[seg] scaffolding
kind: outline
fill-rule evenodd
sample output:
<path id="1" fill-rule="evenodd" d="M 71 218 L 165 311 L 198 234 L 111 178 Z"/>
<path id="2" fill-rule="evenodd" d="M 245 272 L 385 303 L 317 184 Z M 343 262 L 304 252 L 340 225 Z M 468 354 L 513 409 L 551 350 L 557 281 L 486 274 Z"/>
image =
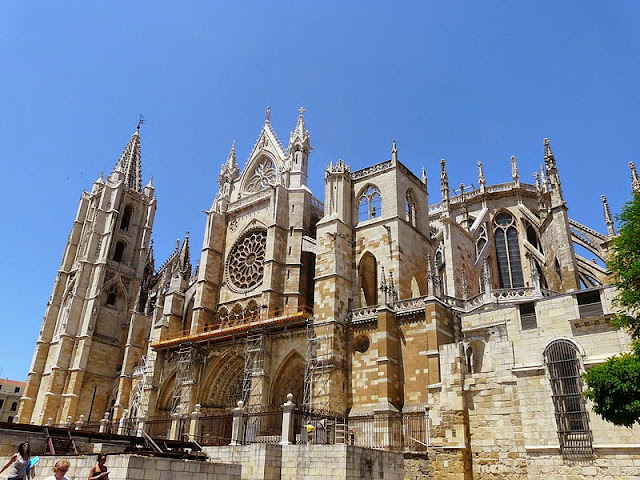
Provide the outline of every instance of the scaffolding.
<path id="1" fill-rule="evenodd" d="M 245 347 L 245 357 L 244 372 L 242 388 L 242 398 L 244 405 L 249 407 L 256 406 L 261 404 L 262 387 L 264 382 L 266 349 L 265 347 L 266 337 L 264 328 L 250 330 L 247 335 Z"/>
<path id="2" fill-rule="evenodd" d="M 328 410 L 329 390 L 329 385 L 331 374 L 332 345 L 333 347 L 332 337 L 330 333 L 329 322 L 317 323 L 314 322 L 314 317 L 309 317 L 307 325 L 307 351 L 306 355 L 303 405 L 308 409 L 315 409 Z"/>
<path id="3" fill-rule="evenodd" d="M 200 359 L 198 348 L 192 343 L 180 344 L 180 346 L 176 353 L 176 370 L 171 412 L 174 413 L 187 413 L 189 408 L 189 397 L 184 390 L 186 386 L 192 385 L 196 383 L 194 368 Z"/>

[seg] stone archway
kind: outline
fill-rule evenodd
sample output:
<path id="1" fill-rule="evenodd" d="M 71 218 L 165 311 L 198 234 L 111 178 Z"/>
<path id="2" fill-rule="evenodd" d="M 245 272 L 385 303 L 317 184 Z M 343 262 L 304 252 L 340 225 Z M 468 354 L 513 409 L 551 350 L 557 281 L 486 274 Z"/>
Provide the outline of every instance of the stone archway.
<path id="1" fill-rule="evenodd" d="M 235 407 L 238 401 L 242 399 L 242 388 L 244 373 L 244 359 L 236 354 L 231 355 L 225 355 L 221 359 L 210 366 L 204 378 L 203 387 L 203 391 L 200 402 L 204 410 L 213 409 L 229 409 Z"/>
<path id="2" fill-rule="evenodd" d="M 290 393 L 294 394 L 293 402 L 297 405 L 301 405 L 303 401 L 304 390 L 305 362 L 304 358 L 296 351 L 292 351 L 282 362 L 274 378 L 271 390 L 270 403 L 273 405 L 281 405 L 287 401 L 286 396 Z"/>

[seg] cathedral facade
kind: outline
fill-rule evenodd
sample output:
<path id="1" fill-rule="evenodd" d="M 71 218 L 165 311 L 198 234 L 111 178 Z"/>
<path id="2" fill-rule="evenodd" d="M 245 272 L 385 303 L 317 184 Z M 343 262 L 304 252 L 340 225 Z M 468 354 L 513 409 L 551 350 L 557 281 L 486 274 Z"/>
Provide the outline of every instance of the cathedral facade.
<path id="1" fill-rule="evenodd" d="M 611 327 L 613 290 L 604 263 L 615 231 L 608 206 L 603 196 L 605 235 L 570 219 L 558 167 L 548 139 L 541 150 L 544 163 L 531 184 L 521 180 L 515 156 L 511 160 L 512 182 L 488 185 L 481 162 L 473 166 L 475 187 L 449 185 L 445 159 L 439 165 L 440 189 L 438 202 L 430 202 L 425 172 L 418 176 L 401 163 L 395 141 L 387 160 L 354 172 L 342 159 L 326 167 L 324 200 L 316 198 L 307 185 L 312 144 L 302 108 L 286 148 L 280 141 L 268 116 L 243 170 L 237 163 L 234 144 L 219 174 L 219 190 L 208 211 L 198 266 L 193 269 L 189 236 L 158 269 L 155 264 L 151 239 L 156 202 L 153 184 L 142 186 L 139 127 L 108 178 L 98 178 L 90 192 L 84 192 L 45 314 L 18 415 L 22 423 L 60 423 L 69 417 L 97 421 L 105 415 L 141 419 L 190 414 L 197 407 L 202 414 L 229 412 L 241 399 L 246 409 L 279 407 L 291 392 L 295 404 L 352 418 L 390 419 L 415 411 L 427 416 L 426 443 L 463 472 L 486 467 L 472 467 L 478 456 L 522 470 L 549 456 L 594 455 L 603 447 L 613 459 L 632 441 L 634 430 L 616 429 L 596 418 L 582 396 L 581 371 L 628 348 L 629 337 Z M 595 262 L 575 253 L 577 244 L 601 261 Z M 640 189 L 636 167 L 631 164 L 633 189 Z"/>

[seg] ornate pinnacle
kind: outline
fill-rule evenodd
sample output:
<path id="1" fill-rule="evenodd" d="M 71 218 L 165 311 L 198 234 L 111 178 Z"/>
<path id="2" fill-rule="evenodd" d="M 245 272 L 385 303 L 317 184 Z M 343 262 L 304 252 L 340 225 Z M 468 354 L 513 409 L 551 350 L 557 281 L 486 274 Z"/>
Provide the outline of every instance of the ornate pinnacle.
<path id="1" fill-rule="evenodd" d="M 441 185 L 442 201 L 449 200 L 450 193 L 448 181 L 448 176 L 446 168 L 446 160 L 442 158 L 440 162 L 441 168 L 441 176 L 440 174 Z"/>
<path id="2" fill-rule="evenodd" d="M 421 179 L 422 183 L 426 185 L 427 181 L 427 176 L 425 167 L 422 167 L 422 174 Z"/>
<path id="3" fill-rule="evenodd" d="M 512 180 L 516 183 L 520 182 L 519 181 L 519 175 L 516 157 L 517 156 L 513 155 L 509 158 L 511 158 Z"/>
<path id="4" fill-rule="evenodd" d="M 486 183 L 486 181 L 483 168 L 483 163 L 480 161 L 477 162 L 478 170 L 478 181 L 480 185 L 480 186 L 484 186 Z"/>
<path id="5" fill-rule="evenodd" d="M 548 138 L 544 138 L 543 142 L 544 148 L 544 160 L 546 165 L 548 169 L 552 169 L 556 167 L 555 163 L 555 159 L 553 153 L 551 149 L 549 140 Z"/>
<path id="6" fill-rule="evenodd" d="M 614 224 L 611 213 L 609 205 L 605 195 L 601 195 L 601 199 L 603 203 L 603 211 L 607 228 L 608 235 L 613 236 L 615 235 L 615 231 Z"/>
<path id="7" fill-rule="evenodd" d="M 393 162 L 397 161 L 397 154 L 398 156 L 396 140 L 394 138 L 392 141 L 391 158 Z"/>
<path id="8" fill-rule="evenodd" d="M 265 123 L 266 123 L 270 121 L 270 114 L 271 112 L 270 105 L 266 107 L 265 116 Z"/>
<path id="9" fill-rule="evenodd" d="M 636 192 L 640 192 L 640 179 L 637 172 L 635 163 L 633 162 L 629 162 L 629 166 L 631 171 L 632 185 L 632 189 Z"/>

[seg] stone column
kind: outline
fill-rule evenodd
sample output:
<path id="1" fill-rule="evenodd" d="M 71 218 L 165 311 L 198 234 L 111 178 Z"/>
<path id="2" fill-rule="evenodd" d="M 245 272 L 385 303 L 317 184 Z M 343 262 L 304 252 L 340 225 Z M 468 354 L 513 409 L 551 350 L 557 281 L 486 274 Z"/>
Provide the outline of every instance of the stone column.
<path id="1" fill-rule="evenodd" d="M 293 398 L 293 394 L 289 393 L 287 396 L 287 402 L 282 405 L 283 411 L 282 431 L 280 445 L 288 445 L 292 444 L 293 432 L 293 411 L 296 405 L 292 402 Z"/>
<path id="2" fill-rule="evenodd" d="M 230 445 L 242 445 L 244 441 L 244 403 L 241 399 L 237 403 L 237 407 L 233 411 L 232 437 Z"/>
<path id="3" fill-rule="evenodd" d="M 196 440 L 196 436 L 198 436 L 200 431 L 200 426 L 201 422 L 200 419 L 202 415 L 201 411 L 201 405 L 196 403 L 195 409 L 191 414 L 191 419 L 189 427 L 189 432 L 190 440 Z"/>
<path id="4" fill-rule="evenodd" d="M 143 436 L 142 433 L 145 429 L 146 422 L 147 418 L 146 416 L 142 416 L 138 417 L 138 423 L 136 431 L 136 436 L 141 437 Z"/>

